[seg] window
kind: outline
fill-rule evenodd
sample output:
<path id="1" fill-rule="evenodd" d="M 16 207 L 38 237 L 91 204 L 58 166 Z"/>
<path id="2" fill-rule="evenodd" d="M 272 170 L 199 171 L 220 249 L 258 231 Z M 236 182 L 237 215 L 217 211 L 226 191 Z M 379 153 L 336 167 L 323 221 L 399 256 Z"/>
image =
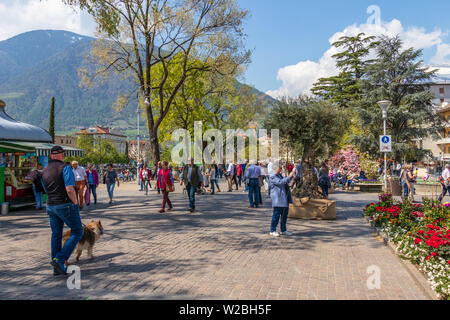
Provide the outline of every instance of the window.
<path id="1" fill-rule="evenodd" d="M 61 143 L 64 143 L 64 141 L 65 140 L 61 139 Z"/>
<path id="2" fill-rule="evenodd" d="M 444 95 L 445 91 L 444 88 L 439 88 L 439 93 L 442 95 Z"/>

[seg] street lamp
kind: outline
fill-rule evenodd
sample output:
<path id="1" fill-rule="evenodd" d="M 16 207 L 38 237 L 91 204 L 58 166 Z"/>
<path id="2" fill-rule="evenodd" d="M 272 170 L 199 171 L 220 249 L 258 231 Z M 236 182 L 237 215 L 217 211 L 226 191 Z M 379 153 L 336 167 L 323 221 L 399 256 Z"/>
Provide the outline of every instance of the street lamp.
<path id="1" fill-rule="evenodd" d="M 387 112 L 388 108 L 392 105 L 392 102 L 387 100 L 382 100 L 384 101 L 379 101 L 378 104 L 380 107 L 382 111 L 383 124 L 384 130 L 384 136 L 386 136 L 386 128 Z M 384 175 L 385 191 L 387 194 L 387 152 L 384 152 Z"/>

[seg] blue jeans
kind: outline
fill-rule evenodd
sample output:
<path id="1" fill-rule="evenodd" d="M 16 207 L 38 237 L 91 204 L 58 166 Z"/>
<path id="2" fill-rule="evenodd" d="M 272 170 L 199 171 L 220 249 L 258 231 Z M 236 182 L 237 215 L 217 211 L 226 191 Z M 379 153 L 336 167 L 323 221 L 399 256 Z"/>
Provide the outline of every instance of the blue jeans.
<path id="1" fill-rule="evenodd" d="M 47 210 L 50 220 L 50 225 L 52 230 L 51 245 L 51 253 L 52 259 L 56 258 L 60 261 L 64 262 L 68 260 L 73 251 L 83 235 L 83 229 L 78 206 L 71 203 L 53 206 L 47 206 Z M 62 241 L 64 222 L 71 230 L 71 235 L 63 247 L 62 246 Z"/>
<path id="2" fill-rule="evenodd" d="M 36 189 L 34 184 L 33 183 L 32 187 L 36 203 L 36 209 L 41 209 L 43 205 L 43 201 L 42 199 L 43 193 L 41 192 L 36 192 Z"/>
<path id="3" fill-rule="evenodd" d="M 92 194 L 94 198 L 94 203 L 98 202 L 97 201 L 97 199 L 96 188 L 97 186 L 93 184 L 89 184 L 89 193 L 93 193 Z"/>
<path id="4" fill-rule="evenodd" d="M 220 189 L 217 179 L 213 179 L 212 181 L 211 179 L 211 183 L 214 188 L 214 183 L 215 185 L 220 192 Z"/>
<path id="5" fill-rule="evenodd" d="M 252 207 L 258 207 L 258 206 L 260 202 L 260 193 L 258 189 L 259 189 L 259 179 L 250 179 L 249 181 L 248 190 L 249 188 L 248 195 L 251 208 Z"/>
<path id="6" fill-rule="evenodd" d="M 113 198 L 113 194 L 115 185 L 115 183 L 110 183 L 112 184 L 107 184 L 107 190 L 110 200 L 114 199 Z"/>
<path id="7" fill-rule="evenodd" d="M 283 232 L 287 231 L 286 225 L 288 216 L 289 207 L 275 207 L 273 212 L 272 220 L 271 224 L 271 228 L 270 232 L 276 232 L 277 226 L 281 216 L 281 220 L 280 225 L 281 232 Z"/>
<path id="8" fill-rule="evenodd" d="M 189 198 L 189 207 L 193 209 L 195 209 L 195 194 L 196 188 L 190 184 L 187 184 L 186 186 L 186 190 L 188 194 Z"/>
<path id="9" fill-rule="evenodd" d="M 409 194 L 409 190 L 408 186 L 406 182 L 404 182 L 403 185 L 403 200 L 409 199 L 408 198 Z"/>

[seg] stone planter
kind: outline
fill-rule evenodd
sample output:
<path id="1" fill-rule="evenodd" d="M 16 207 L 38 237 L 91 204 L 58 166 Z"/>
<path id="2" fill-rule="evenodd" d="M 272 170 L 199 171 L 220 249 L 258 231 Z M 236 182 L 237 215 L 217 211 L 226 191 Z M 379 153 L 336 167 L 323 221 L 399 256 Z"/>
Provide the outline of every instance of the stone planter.
<path id="1" fill-rule="evenodd" d="M 370 184 L 358 183 L 354 185 L 358 187 L 359 187 L 360 192 L 369 193 L 382 193 L 383 189 L 383 185 L 381 184 Z"/>
<path id="2" fill-rule="evenodd" d="M 289 213 L 288 217 L 290 218 L 310 220 L 336 220 L 336 201 L 317 199 L 313 199 L 303 198 L 305 199 L 294 198 L 294 203 L 290 205 Z"/>
<path id="3" fill-rule="evenodd" d="M 400 181 L 391 177 L 389 178 L 388 179 L 388 193 L 390 193 L 394 196 L 402 196 L 402 189 L 400 183 Z"/>
<path id="4" fill-rule="evenodd" d="M 442 192 L 442 186 L 439 184 L 420 184 L 416 183 L 415 185 L 414 183 L 415 190 L 415 194 L 417 195 L 437 198 Z"/>

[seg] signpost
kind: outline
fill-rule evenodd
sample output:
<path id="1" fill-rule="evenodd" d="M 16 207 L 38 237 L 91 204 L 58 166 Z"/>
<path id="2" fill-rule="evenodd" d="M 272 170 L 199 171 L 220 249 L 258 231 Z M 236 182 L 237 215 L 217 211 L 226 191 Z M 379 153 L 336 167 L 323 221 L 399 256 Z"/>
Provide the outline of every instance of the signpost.
<path id="1" fill-rule="evenodd" d="M 391 152 L 392 152 L 392 137 L 389 135 L 384 135 L 380 136 L 380 152 L 384 153 Z"/>

